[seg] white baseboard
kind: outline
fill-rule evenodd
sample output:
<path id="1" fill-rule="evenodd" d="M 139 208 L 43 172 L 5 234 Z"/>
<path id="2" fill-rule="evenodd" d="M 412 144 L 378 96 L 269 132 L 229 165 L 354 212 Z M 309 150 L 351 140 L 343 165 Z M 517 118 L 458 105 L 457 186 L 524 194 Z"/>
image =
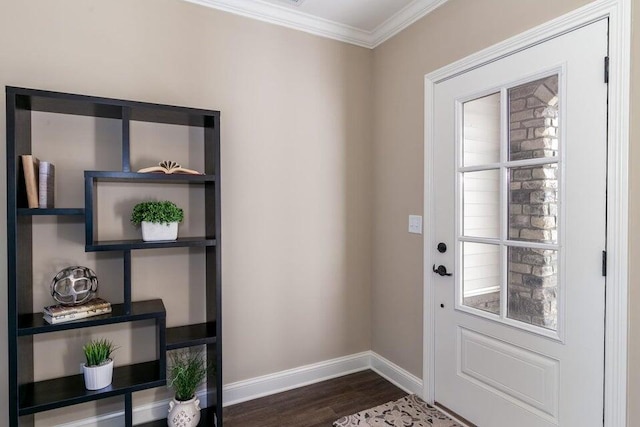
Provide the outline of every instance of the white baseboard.
<path id="1" fill-rule="evenodd" d="M 369 351 L 317 363 L 258 377 L 225 385 L 223 392 L 223 405 L 227 406 L 297 388 L 330 379 L 365 370 L 370 368 L 370 353 Z"/>
<path id="2" fill-rule="evenodd" d="M 133 424 L 141 424 L 167 417 L 170 399 L 165 399 L 155 402 L 138 406 L 133 409 Z M 121 427 L 125 424 L 124 415 L 124 411 L 117 411 L 111 413 L 59 425 L 55 427 Z M 206 406 L 206 391 L 200 390 L 197 394 L 202 406 Z"/>
<path id="3" fill-rule="evenodd" d="M 56 427 L 116 427 L 124 425 L 124 412 L 115 412 L 94 417 L 72 422 L 59 425 Z"/>
<path id="4" fill-rule="evenodd" d="M 423 386 L 422 380 L 374 352 L 364 352 L 304 366 L 225 385 L 223 392 L 223 405 L 227 406 L 274 394 L 369 369 L 374 371 L 398 387 L 409 393 L 421 394 Z M 121 427 L 124 423 L 124 413 L 120 411 L 65 424 L 57 427 Z M 163 400 L 134 408 L 134 423 L 138 424 L 166 417 L 169 400 Z M 202 391 L 198 396 L 204 404 L 207 395 Z"/>
<path id="5" fill-rule="evenodd" d="M 423 381 L 414 375 L 390 361 L 374 352 L 371 352 L 371 362 L 370 369 L 371 369 L 390 382 L 408 393 L 413 394 L 422 395 L 423 387 Z"/>

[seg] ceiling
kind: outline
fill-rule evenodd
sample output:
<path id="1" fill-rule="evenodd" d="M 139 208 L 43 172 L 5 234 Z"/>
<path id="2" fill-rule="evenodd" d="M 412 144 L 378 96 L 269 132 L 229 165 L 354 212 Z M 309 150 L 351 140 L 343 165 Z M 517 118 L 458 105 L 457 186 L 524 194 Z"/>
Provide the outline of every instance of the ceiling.
<path id="1" fill-rule="evenodd" d="M 369 48 L 373 48 L 396 34 L 445 2 L 447 0 L 184 0 L 194 3 L 291 28 Z"/>

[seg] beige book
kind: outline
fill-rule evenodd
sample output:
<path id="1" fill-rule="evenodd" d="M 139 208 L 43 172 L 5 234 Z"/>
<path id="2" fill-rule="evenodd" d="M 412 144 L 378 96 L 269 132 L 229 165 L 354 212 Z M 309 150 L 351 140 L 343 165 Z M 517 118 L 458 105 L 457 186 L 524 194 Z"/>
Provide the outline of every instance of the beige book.
<path id="1" fill-rule="evenodd" d="M 26 189 L 28 205 L 29 208 L 39 208 L 38 186 L 39 164 L 39 160 L 31 155 L 22 155 L 21 157 L 25 180 Z"/>

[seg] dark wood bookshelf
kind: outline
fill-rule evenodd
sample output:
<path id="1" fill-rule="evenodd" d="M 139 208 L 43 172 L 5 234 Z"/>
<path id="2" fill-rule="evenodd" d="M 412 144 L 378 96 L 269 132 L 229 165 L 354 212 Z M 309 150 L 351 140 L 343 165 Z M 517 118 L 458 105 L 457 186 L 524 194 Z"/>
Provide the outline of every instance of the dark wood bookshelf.
<path id="1" fill-rule="evenodd" d="M 210 323 L 204 323 L 166 328 L 166 349 L 171 350 L 207 344 L 212 344 L 216 342 L 216 325 L 215 321 Z"/>
<path id="2" fill-rule="evenodd" d="M 167 315 L 162 300 L 158 299 L 142 301 L 132 302 L 129 310 L 125 304 L 112 304 L 112 312 L 105 314 L 63 323 L 50 324 L 44 320 L 42 312 L 29 314 L 20 315 L 18 319 L 18 336 L 25 336 L 58 331 L 82 328 L 127 322 L 131 322 L 152 319 L 163 318 Z"/>
<path id="3" fill-rule="evenodd" d="M 92 391 L 86 390 L 82 374 L 58 378 L 25 384 L 20 387 L 20 393 L 23 397 L 20 402 L 20 415 L 26 415 L 85 402 L 96 400 L 151 388 L 159 387 L 166 384 L 166 372 L 161 372 L 159 361 L 146 362 L 118 367 L 114 368 L 112 384 L 104 389 Z"/>
<path id="4" fill-rule="evenodd" d="M 217 417 L 217 427 L 222 427 L 222 391 L 221 262 L 220 115 L 219 111 L 89 96 L 25 88 L 6 87 L 7 252 L 8 344 L 8 403 L 9 427 L 33 427 L 35 413 L 119 395 L 124 396 L 124 426 L 132 427 L 133 402 L 132 394 L 137 391 L 166 385 L 166 351 L 201 345 L 206 346 L 206 356 L 217 368 L 207 376 L 205 387 L 210 407 L 203 410 L 201 425 L 211 425 Z M 123 303 L 112 304 L 112 313 L 53 325 L 44 321 L 41 313 L 33 313 L 34 297 L 34 283 L 33 216 L 58 216 L 66 221 L 84 222 L 86 252 L 110 251 L 122 254 L 123 266 L 122 282 L 109 285 L 122 287 Z M 121 169 L 105 171 L 87 170 L 84 174 L 84 207 L 37 209 L 27 208 L 20 156 L 32 153 L 32 111 L 113 119 L 119 120 L 121 124 Z M 94 221 L 98 183 L 103 181 L 160 185 L 169 183 L 203 187 L 205 236 L 183 237 L 171 242 L 144 242 L 140 240 L 94 241 Z M 115 368 L 112 385 L 102 390 L 90 391 L 85 389 L 83 375 L 73 375 L 39 381 L 34 376 L 34 359 L 48 357 L 34 346 L 35 335 L 139 321 L 154 321 L 156 326 L 156 360 Z M 176 247 L 203 247 L 205 254 L 205 284 L 206 318 L 204 323 L 166 328 L 166 311 L 162 300 L 133 301 L 132 258 L 131 251 L 139 249 L 163 249 Z M 147 173 L 132 172 L 130 163 L 131 123 L 135 121 L 203 128 L 204 150 L 204 168 L 202 175 Z M 167 425 L 165 418 L 147 425 Z M 64 164 L 58 164 L 58 173 L 65 174 Z M 61 152 L 72 149 L 62 145 Z M 46 227 L 57 227 L 53 222 Z M 105 144 L 97 139 L 96 145 Z"/>

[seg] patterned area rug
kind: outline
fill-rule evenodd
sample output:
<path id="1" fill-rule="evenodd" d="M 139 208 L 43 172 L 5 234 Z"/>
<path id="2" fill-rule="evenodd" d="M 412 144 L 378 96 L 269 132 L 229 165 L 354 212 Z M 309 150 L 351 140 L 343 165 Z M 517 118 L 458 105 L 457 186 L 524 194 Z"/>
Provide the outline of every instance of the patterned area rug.
<path id="1" fill-rule="evenodd" d="M 391 402 L 351 415 L 341 418 L 333 423 L 334 427 L 409 427 L 463 427 L 433 407 L 429 405 L 418 397 L 414 395 L 410 395 L 401 399 Z"/>

